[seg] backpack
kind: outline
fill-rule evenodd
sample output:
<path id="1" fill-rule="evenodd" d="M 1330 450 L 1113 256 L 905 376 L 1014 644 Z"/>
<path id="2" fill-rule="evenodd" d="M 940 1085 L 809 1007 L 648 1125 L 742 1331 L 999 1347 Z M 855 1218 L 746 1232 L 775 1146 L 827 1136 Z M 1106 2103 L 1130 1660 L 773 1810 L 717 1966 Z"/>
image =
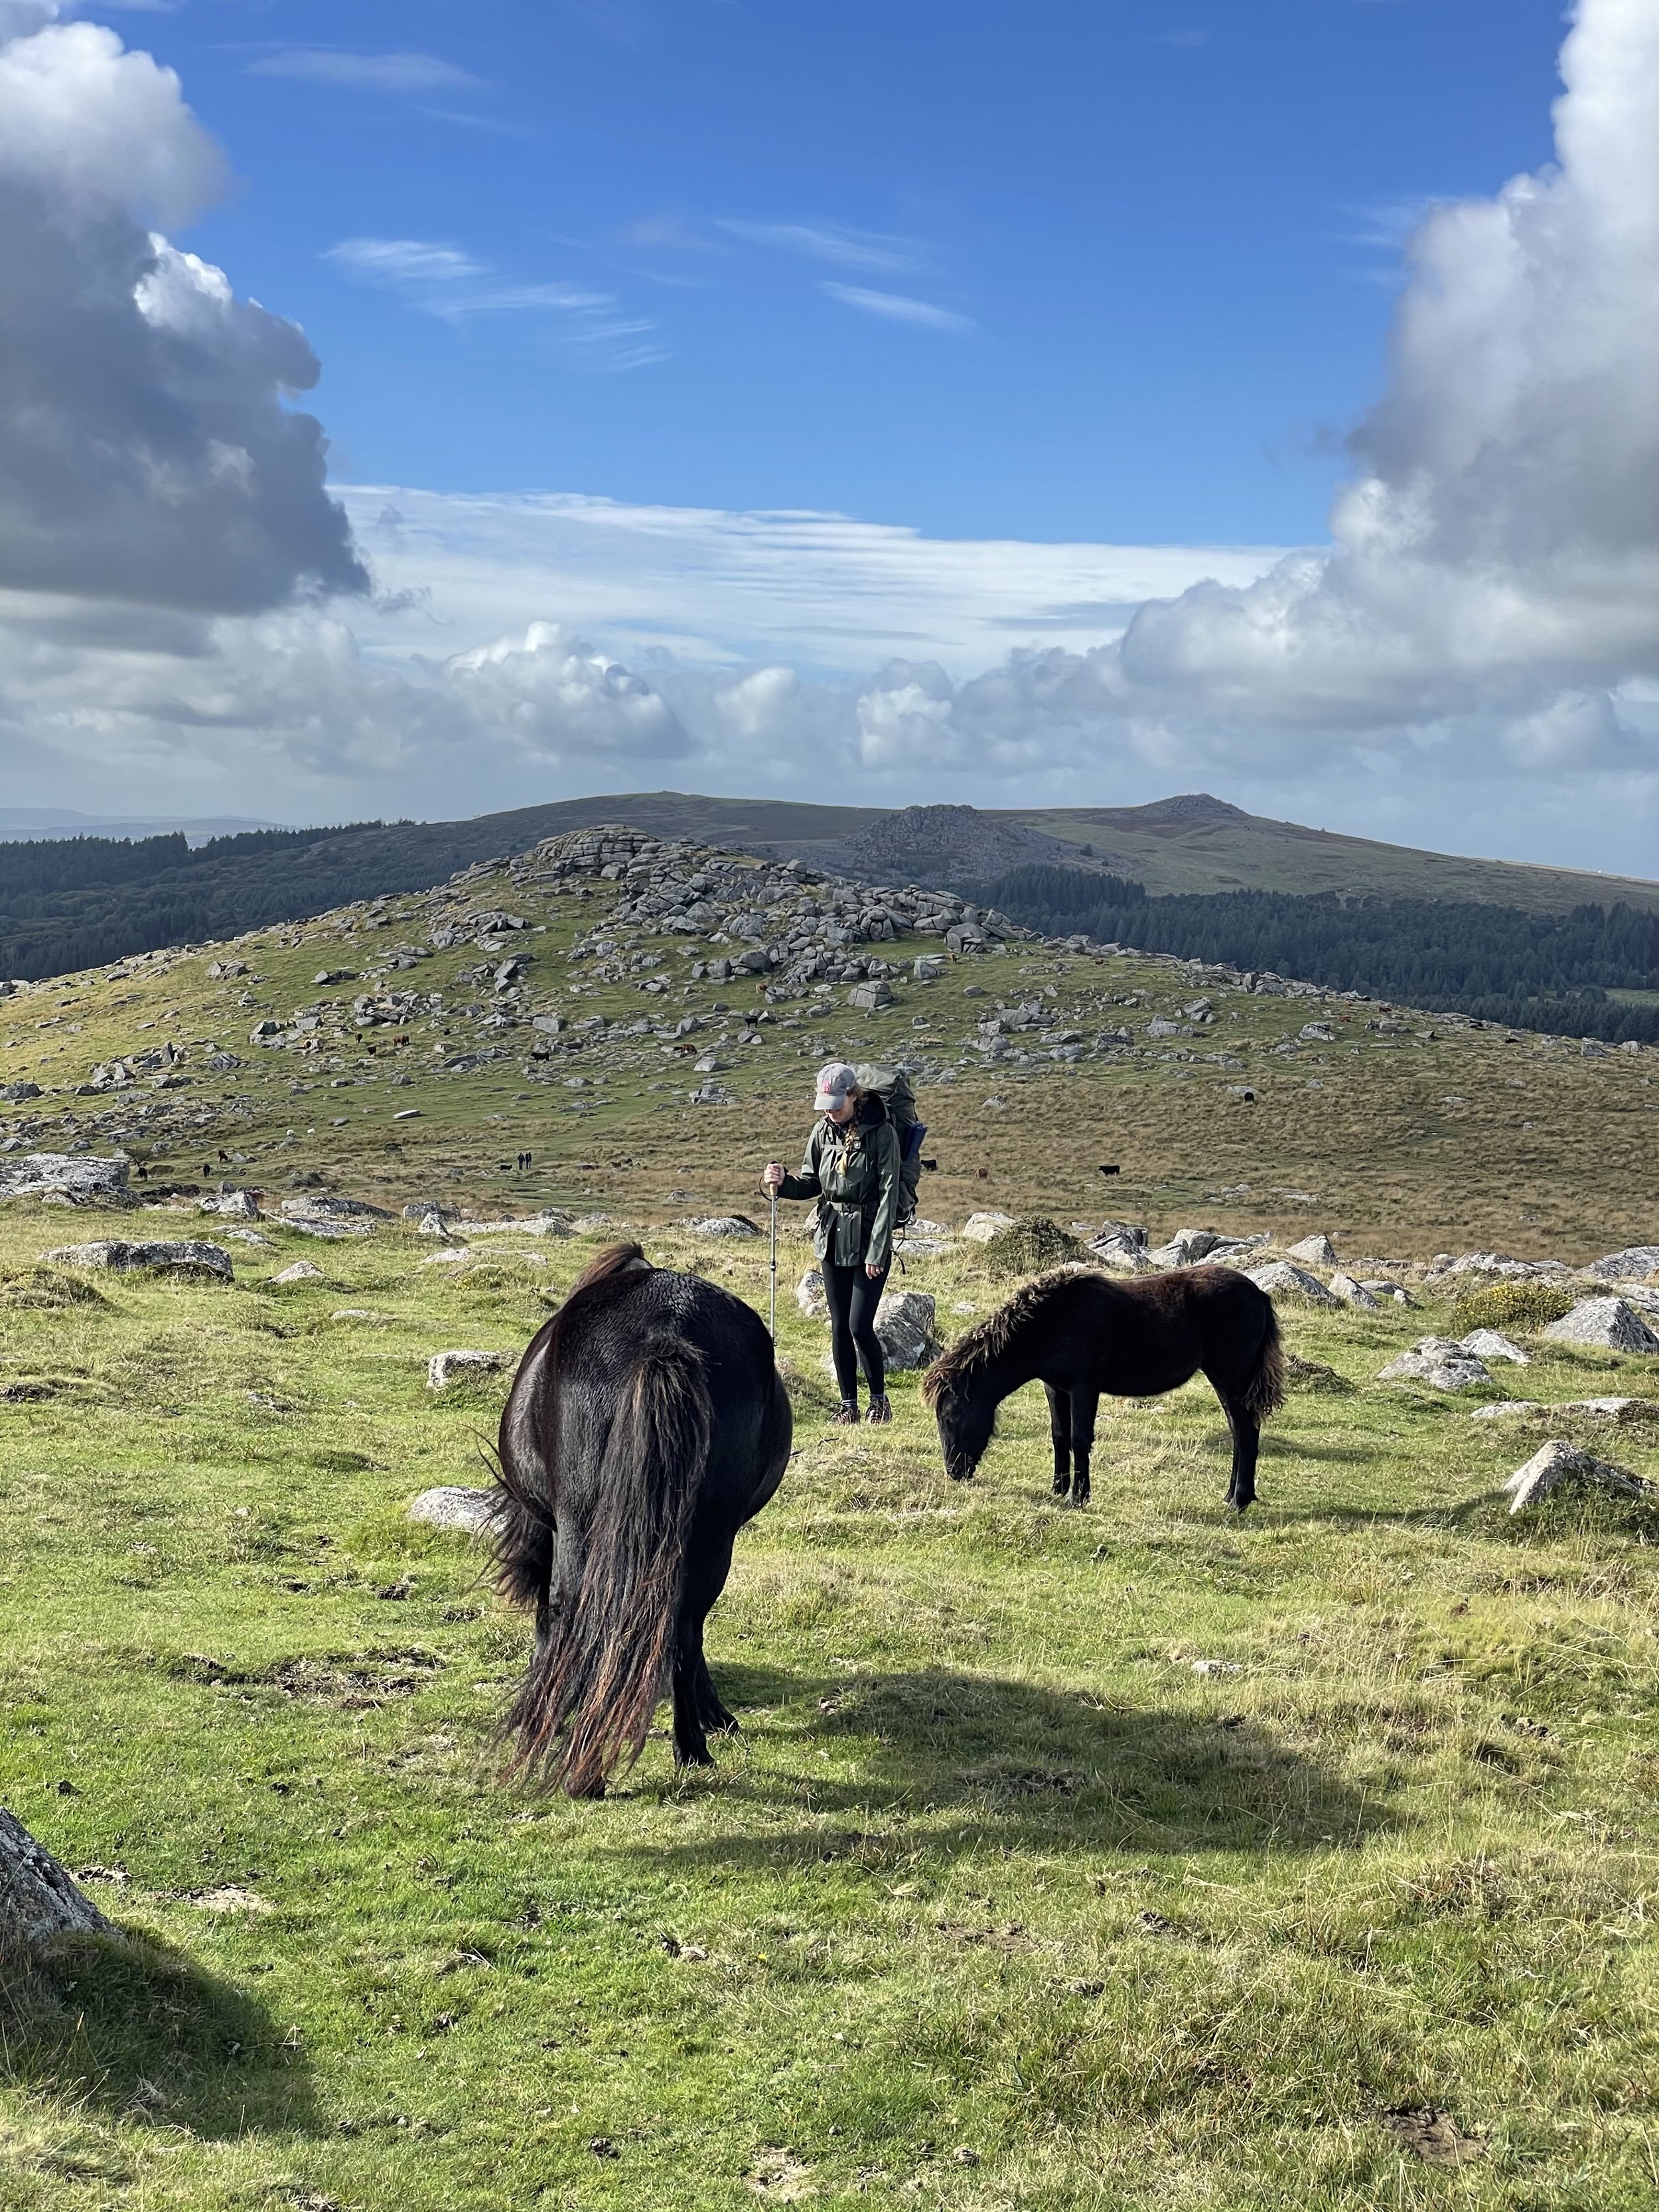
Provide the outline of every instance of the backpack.
<path id="1" fill-rule="evenodd" d="M 927 1132 L 926 1125 L 918 1118 L 917 1102 L 908 1074 L 903 1069 L 864 1063 L 854 1068 L 860 1090 L 880 1097 L 898 1138 L 900 1152 L 900 1190 L 896 1227 L 904 1229 L 915 1219 L 918 1210 L 920 1182 L 924 1165 L 921 1152 Z"/>

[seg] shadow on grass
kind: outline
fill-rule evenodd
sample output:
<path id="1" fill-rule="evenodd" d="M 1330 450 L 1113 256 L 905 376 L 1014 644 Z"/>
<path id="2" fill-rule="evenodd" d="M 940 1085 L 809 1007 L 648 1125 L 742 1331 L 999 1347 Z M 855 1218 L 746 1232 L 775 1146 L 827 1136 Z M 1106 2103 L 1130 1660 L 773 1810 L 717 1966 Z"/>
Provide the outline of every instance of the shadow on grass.
<path id="1" fill-rule="evenodd" d="M 940 1856 L 969 1856 L 990 1849 L 1164 1851 L 1299 1850 L 1353 1842 L 1392 1825 L 1387 1809 L 1353 1791 L 1261 1725 L 1240 1717 L 1109 1706 L 1094 1697 L 940 1668 L 894 1675 L 861 1673 L 816 1680 L 737 1664 L 715 1669 L 722 1692 L 740 1715 L 757 1702 L 774 1708 L 776 1729 L 795 1732 L 809 1759 L 819 1747 L 856 1759 L 861 1775 L 853 1784 L 808 1774 L 811 1809 L 823 1814 L 946 1813 L 952 1826 L 931 1831 L 926 1847 Z M 763 1865 L 823 1856 L 821 1829 L 763 1838 L 726 1834 L 689 1842 L 668 1856 Z M 751 1803 L 759 1796 L 793 1811 L 800 1806 L 800 1774 L 748 1770 L 724 1784 Z M 897 1833 L 890 1839 L 898 1850 L 914 1850 L 917 1839 Z"/>
<path id="2" fill-rule="evenodd" d="M 187 2128 L 204 2138 L 236 2137 L 255 2128 L 313 2132 L 317 2115 L 309 2066 L 284 2024 L 277 2023 L 258 2001 L 204 1970 L 184 1954 L 149 1936 L 135 1934 L 64 1938 L 22 1966 L 9 1958 L 0 1980 L 0 2076 L 106 2114 Z"/>

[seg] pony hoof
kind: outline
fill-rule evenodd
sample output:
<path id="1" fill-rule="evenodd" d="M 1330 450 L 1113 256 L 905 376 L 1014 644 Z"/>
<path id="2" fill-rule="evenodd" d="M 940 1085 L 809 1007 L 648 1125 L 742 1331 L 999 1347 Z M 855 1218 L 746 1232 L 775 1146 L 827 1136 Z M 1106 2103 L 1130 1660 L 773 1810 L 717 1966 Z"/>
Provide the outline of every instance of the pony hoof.
<path id="1" fill-rule="evenodd" d="M 677 1769 L 693 1767 L 712 1768 L 715 1764 L 705 1743 L 699 1747 L 683 1747 L 678 1744 L 675 1747 L 674 1762 Z"/>

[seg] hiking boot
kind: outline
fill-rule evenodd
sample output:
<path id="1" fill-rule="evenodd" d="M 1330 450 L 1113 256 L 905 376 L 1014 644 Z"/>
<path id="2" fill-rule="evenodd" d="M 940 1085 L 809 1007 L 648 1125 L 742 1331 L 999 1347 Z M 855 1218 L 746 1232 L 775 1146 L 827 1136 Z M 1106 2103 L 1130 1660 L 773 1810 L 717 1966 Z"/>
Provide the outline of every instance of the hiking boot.
<path id="1" fill-rule="evenodd" d="M 884 1393 L 872 1395 L 865 1419 L 867 1422 L 872 1424 L 890 1424 L 892 1415 L 888 1398 Z"/>
<path id="2" fill-rule="evenodd" d="M 861 1418 L 856 1400 L 843 1400 L 836 1413 L 831 1418 L 834 1425 L 857 1425 Z"/>

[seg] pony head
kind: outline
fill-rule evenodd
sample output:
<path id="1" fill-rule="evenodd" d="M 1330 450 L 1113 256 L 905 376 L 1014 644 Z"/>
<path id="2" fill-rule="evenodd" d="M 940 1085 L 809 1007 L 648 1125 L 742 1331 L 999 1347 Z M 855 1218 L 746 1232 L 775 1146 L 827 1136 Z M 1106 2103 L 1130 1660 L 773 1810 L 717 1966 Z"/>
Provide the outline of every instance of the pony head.
<path id="1" fill-rule="evenodd" d="M 995 1425 L 996 1401 L 981 1375 L 972 1367 L 952 1365 L 949 1353 L 932 1368 L 923 1381 L 923 1398 L 934 1413 L 946 1473 L 953 1481 L 971 1479 L 991 1440 Z"/>

